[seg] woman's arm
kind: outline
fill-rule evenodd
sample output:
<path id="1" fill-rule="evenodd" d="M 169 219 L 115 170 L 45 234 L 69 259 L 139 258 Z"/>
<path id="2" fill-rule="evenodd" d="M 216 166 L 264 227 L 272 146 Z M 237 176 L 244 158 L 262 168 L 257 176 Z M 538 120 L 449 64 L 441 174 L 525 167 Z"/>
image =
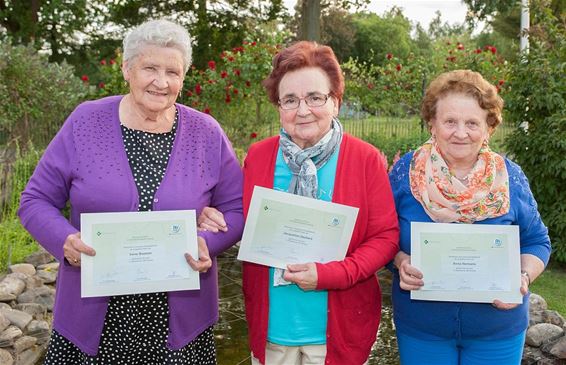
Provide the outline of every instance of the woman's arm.
<path id="1" fill-rule="evenodd" d="M 57 259 L 62 262 L 64 258 L 63 245 L 69 236 L 78 232 L 62 214 L 61 211 L 68 201 L 72 180 L 73 158 L 75 151 L 73 140 L 73 128 L 70 116 L 45 151 L 21 196 L 18 214 L 23 225 L 42 246 Z"/>
<path id="2" fill-rule="evenodd" d="M 339 172 L 348 178 L 341 181 L 347 194 L 357 194 L 356 199 L 367 210 L 365 216 L 365 227 L 356 227 L 353 234 L 363 234 L 361 241 L 353 250 L 349 251 L 344 260 L 324 264 L 316 263 L 317 275 L 317 289 L 346 289 L 372 276 L 395 256 L 399 249 L 399 228 L 391 188 L 385 167 L 376 150 L 355 159 L 364 161 L 354 166 L 342 166 L 345 170 Z"/>
<path id="3" fill-rule="evenodd" d="M 517 212 L 517 220 L 515 224 L 519 225 L 520 233 L 521 267 L 521 293 L 525 296 L 528 292 L 528 287 L 543 271 L 549 259 L 551 250 L 550 239 L 548 235 L 548 231 L 542 220 L 538 210 L 536 201 L 531 191 L 526 177 L 520 167 L 514 163 L 507 161 L 507 166 L 509 174 L 511 195 L 512 197 L 511 204 L 516 206 L 512 209 Z M 505 310 L 515 308 L 518 304 L 508 304 L 497 300 L 492 303 L 497 308 Z"/>
<path id="4" fill-rule="evenodd" d="M 244 222 L 242 204 L 242 189 L 243 181 L 242 170 L 226 136 L 222 133 L 222 139 L 220 155 L 220 174 L 217 185 L 214 188 L 210 204 L 222 213 L 226 229 L 218 233 L 207 231 L 199 231 L 198 235 L 204 238 L 208 247 L 211 257 L 216 256 L 234 244 L 241 238 Z"/>

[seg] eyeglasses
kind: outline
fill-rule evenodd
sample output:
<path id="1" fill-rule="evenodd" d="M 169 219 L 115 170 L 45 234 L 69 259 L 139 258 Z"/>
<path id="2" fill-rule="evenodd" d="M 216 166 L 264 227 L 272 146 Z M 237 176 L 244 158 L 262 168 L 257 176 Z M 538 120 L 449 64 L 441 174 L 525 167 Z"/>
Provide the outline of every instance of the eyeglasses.
<path id="1" fill-rule="evenodd" d="M 326 104 L 330 94 L 313 93 L 303 98 L 301 98 L 294 96 L 287 97 L 283 98 L 278 101 L 279 106 L 284 110 L 291 110 L 299 108 L 301 100 L 304 100 L 307 106 L 312 107 L 320 107 Z"/>

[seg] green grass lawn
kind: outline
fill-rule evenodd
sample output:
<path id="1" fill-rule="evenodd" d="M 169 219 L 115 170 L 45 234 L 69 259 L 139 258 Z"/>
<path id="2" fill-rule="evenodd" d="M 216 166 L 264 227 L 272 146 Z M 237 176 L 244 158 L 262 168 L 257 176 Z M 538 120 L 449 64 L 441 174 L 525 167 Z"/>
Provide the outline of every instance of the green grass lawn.
<path id="1" fill-rule="evenodd" d="M 534 281 L 530 287 L 530 291 L 542 296 L 547 302 L 549 309 L 558 311 L 562 316 L 566 317 L 566 264 L 563 263 L 551 262 L 543 273 Z"/>

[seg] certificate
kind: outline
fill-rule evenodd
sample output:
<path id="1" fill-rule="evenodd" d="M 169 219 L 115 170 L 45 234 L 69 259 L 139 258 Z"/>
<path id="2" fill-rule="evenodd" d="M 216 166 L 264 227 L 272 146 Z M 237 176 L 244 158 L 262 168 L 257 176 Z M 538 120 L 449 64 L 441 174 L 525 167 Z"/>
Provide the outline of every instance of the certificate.
<path id="1" fill-rule="evenodd" d="M 194 258 L 198 257 L 195 210 L 190 210 L 177 211 L 128 212 L 114 213 L 95 213 L 81 214 L 81 239 L 96 250 L 96 256 L 81 255 L 81 297 L 89 297 L 134 294 L 156 292 L 199 289 L 200 285 L 198 272 L 193 271 L 185 260 L 184 253 L 189 253 Z"/>
<path id="2" fill-rule="evenodd" d="M 343 260 L 348 248 L 358 212 L 358 208 L 338 204 L 255 186 L 252 197 L 237 259 L 285 269 L 287 264 L 314 262 L 326 263 L 332 261 Z"/>
<path id="3" fill-rule="evenodd" d="M 507 303 L 522 303 L 523 296 L 520 292 L 521 281 L 520 262 L 519 227 L 508 225 L 458 224 L 429 223 L 411 222 L 411 264 L 423 273 L 424 286 L 420 289 L 411 291 L 411 299 L 466 302 L 481 302 L 490 303 L 497 299 Z"/>

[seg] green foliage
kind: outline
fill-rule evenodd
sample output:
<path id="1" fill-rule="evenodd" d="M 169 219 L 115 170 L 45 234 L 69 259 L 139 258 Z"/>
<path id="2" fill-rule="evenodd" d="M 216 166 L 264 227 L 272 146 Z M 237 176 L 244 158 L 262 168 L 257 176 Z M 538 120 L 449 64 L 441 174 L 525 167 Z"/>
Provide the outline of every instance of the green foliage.
<path id="1" fill-rule="evenodd" d="M 100 79 L 97 83 L 96 80 L 89 81 L 93 83 L 89 89 L 93 98 L 100 98 L 115 95 L 123 95 L 128 93 L 129 89 L 128 85 L 125 81 L 121 70 L 122 58 L 122 53 L 117 52 L 116 57 L 108 60 L 104 59 L 100 61 L 97 74 L 99 75 Z"/>
<path id="2" fill-rule="evenodd" d="M 201 66 L 220 49 L 230 48 L 242 41 L 246 32 L 250 31 L 258 25 L 278 19 L 285 19 L 286 13 L 282 0 L 259 1 L 243 0 L 159 0 L 126 0 L 116 1 L 94 0 L 46 0 L 29 1 L 5 0 L 0 2 L 0 37 L 4 29 L 7 36 L 12 38 L 15 44 L 33 45 L 37 49 L 46 50 L 51 61 L 61 62 L 65 60 L 75 66 L 79 74 L 87 73 L 92 75 L 94 69 L 91 60 L 105 58 L 109 56 L 130 28 L 150 19 L 163 18 L 173 19 L 187 28 L 195 41 L 193 45 L 195 64 Z"/>
<path id="3" fill-rule="evenodd" d="M 376 147 L 386 156 L 389 166 L 393 165 L 399 157 L 410 151 L 414 150 L 422 145 L 431 135 L 427 132 L 420 133 L 418 132 L 410 136 L 396 137 L 392 138 L 381 134 L 372 134 L 365 138 L 366 141 Z"/>
<path id="4" fill-rule="evenodd" d="M 529 54 L 524 57 L 523 62 L 514 65 L 509 77 L 509 84 L 506 99 L 507 120 L 512 121 L 518 127 L 507 141 L 507 147 L 513 158 L 522 168 L 529 179 L 531 188 L 538 202 L 543 221 L 547 224 L 553 245 L 553 258 L 566 263 L 566 191 L 564 187 L 566 183 L 566 119 L 564 112 L 566 105 L 566 30 L 563 23 L 556 19 L 548 8 L 534 6 L 534 29 L 530 38 L 531 45 Z"/>
<path id="5" fill-rule="evenodd" d="M 402 58 L 407 57 L 411 51 L 413 44 L 410 36 L 411 28 L 410 21 L 403 15 L 399 9 L 395 8 L 381 17 L 373 13 L 358 13 L 353 15 L 353 22 L 356 34 L 355 46 L 352 55 L 352 57 L 363 63 L 382 65 L 386 62 L 383 56 L 387 53 L 392 53 Z"/>
<path id="6" fill-rule="evenodd" d="M 20 199 L 20 194 L 24 189 L 35 168 L 42 153 L 29 146 L 26 153 L 22 154 L 18 151 L 16 152 L 17 158 L 12 167 L 7 180 L 2 187 L 7 190 L 1 196 L 7 195 L 7 199 L 4 203 L 0 216 L 0 272 L 4 272 L 8 264 L 20 262 L 29 254 L 37 250 L 37 245 L 20 223 L 17 215 Z"/>
<path id="7" fill-rule="evenodd" d="M 441 12 L 437 10 L 435 13 L 435 18 L 433 18 L 429 24 L 428 31 L 428 35 L 433 39 L 447 38 L 456 37 L 462 34 L 466 33 L 466 29 L 464 25 L 456 23 L 454 26 L 447 22 L 442 23 L 442 16 Z"/>
<path id="8" fill-rule="evenodd" d="M 86 95 L 86 89 L 73 74 L 73 68 L 65 63 L 59 64 L 49 63 L 46 56 L 38 54 L 32 46 L 13 46 L 7 43 L 0 43 L 0 144 L 4 144 L 10 139 L 16 139 L 26 143 L 30 141 L 39 146 L 44 146 L 53 136 L 60 127 L 68 114 Z"/>
<path id="9" fill-rule="evenodd" d="M 419 113 L 421 100 L 426 86 L 430 81 L 443 72 L 458 69 L 469 69 L 480 72 L 487 80 L 495 84 L 504 95 L 505 89 L 504 85 L 508 72 L 508 65 L 503 58 L 499 56 L 495 47 L 487 46 L 482 49 L 476 48 L 468 36 L 463 35 L 458 38 L 442 38 L 433 42 L 431 55 L 411 53 L 405 58 L 390 52 L 380 56 L 385 60 L 382 65 L 351 60 L 342 65 L 346 78 L 346 99 L 361 104 L 366 111 L 373 114 L 379 113 L 387 115 L 415 115 Z"/>
<path id="10" fill-rule="evenodd" d="M 220 122 L 234 145 L 246 148 L 255 139 L 271 134 L 279 128 L 276 110 L 269 102 L 261 82 L 270 74 L 272 57 L 278 50 L 285 34 L 270 32 L 260 32 L 254 36 L 250 36 L 242 45 L 221 53 L 219 59 L 210 59 L 205 70 L 194 67 L 190 70 L 185 80 L 185 91 L 180 101 L 185 104 L 212 115 Z M 270 132 L 266 133 L 269 126 Z"/>
<path id="11" fill-rule="evenodd" d="M 65 54 L 72 54 L 79 44 L 73 35 L 76 31 L 83 30 L 94 16 L 94 8 L 89 7 L 86 0 L 62 0 L 40 1 L 20 1 L 9 0 L 1 2 L 0 11 L 0 24 L 5 27 L 8 33 L 16 44 L 32 45 L 39 50 L 48 44 L 51 53 L 50 60 L 58 62 L 62 61 Z"/>
<path id="12" fill-rule="evenodd" d="M 563 284 L 566 282 L 566 265 L 555 262 L 551 262 L 545 270 L 532 284 L 529 288 L 531 292 L 541 295 L 547 302 L 549 309 L 558 311 L 562 316 L 566 316 L 566 285 Z"/>
<path id="13" fill-rule="evenodd" d="M 345 10 L 337 7 L 330 7 L 325 11 L 321 21 L 321 43 L 330 46 L 333 50 L 339 62 L 343 62 L 352 56 L 355 45 L 356 33 L 353 22 L 353 15 Z"/>
<path id="14" fill-rule="evenodd" d="M 521 1 L 513 0 L 462 0 L 467 6 L 469 10 L 466 17 L 469 24 L 473 24 L 475 21 L 488 19 L 491 15 L 506 14 L 515 10 L 521 6 Z M 541 6 L 549 9 L 557 17 L 564 17 L 566 6 L 566 1 L 562 0 L 535 0 L 530 2 L 532 12 L 532 4 L 537 3 Z"/>

